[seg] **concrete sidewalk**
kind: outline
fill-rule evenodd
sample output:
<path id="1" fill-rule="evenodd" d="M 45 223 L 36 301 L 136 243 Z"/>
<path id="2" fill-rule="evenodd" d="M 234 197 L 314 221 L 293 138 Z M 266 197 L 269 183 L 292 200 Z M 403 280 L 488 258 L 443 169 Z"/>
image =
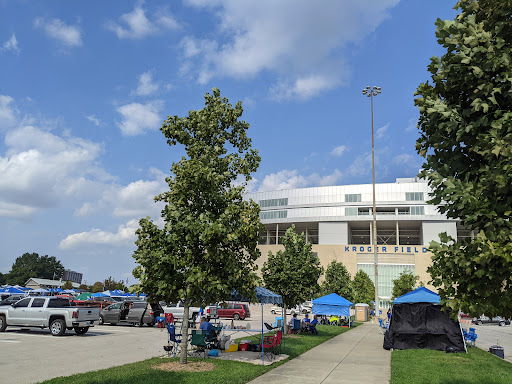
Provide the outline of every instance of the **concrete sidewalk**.
<path id="1" fill-rule="evenodd" d="M 390 383 L 390 366 L 391 352 L 382 348 L 383 336 L 379 330 L 378 324 L 364 323 L 363 325 L 333 338 L 250 382 L 250 384 L 270 384 L 277 383 L 282 384 L 304 382 L 310 384 L 330 384 L 339 383 L 343 384 L 369 382 Z"/>

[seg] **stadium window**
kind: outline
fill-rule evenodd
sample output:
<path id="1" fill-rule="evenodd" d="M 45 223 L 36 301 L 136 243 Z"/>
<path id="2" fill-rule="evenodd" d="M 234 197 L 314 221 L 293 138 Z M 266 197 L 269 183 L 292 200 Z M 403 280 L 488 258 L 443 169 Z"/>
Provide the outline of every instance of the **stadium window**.
<path id="1" fill-rule="evenodd" d="M 361 194 L 345 194 L 345 202 L 361 202 Z"/>
<path id="2" fill-rule="evenodd" d="M 283 206 L 287 206 L 288 204 L 288 198 L 280 198 L 278 199 L 274 199 L 260 200 L 259 203 L 260 207 L 263 208 L 272 207 Z"/>
<path id="3" fill-rule="evenodd" d="M 423 192 L 406 192 L 406 201 L 423 201 L 424 199 Z"/>
<path id="4" fill-rule="evenodd" d="M 422 206 L 412 206 L 410 209 L 411 215 L 424 215 L 424 207 Z"/>
<path id="5" fill-rule="evenodd" d="M 287 211 L 263 211 L 265 212 L 260 212 L 260 218 L 261 220 L 265 220 L 278 219 L 287 218 Z"/>
<path id="6" fill-rule="evenodd" d="M 356 216 L 358 215 L 358 211 L 357 207 L 348 207 L 346 208 L 345 209 L 345 216 Z"/>

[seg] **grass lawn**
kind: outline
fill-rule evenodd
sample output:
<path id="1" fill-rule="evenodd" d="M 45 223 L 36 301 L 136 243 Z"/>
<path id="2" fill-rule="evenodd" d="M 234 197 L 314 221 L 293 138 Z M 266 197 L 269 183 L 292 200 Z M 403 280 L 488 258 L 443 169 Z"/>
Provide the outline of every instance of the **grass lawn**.
<path id="1" fill-rule="evenodd" d="M 178 358 L 164 359 L 158 357 L 147 360 L 118 367 L 53 379 L 43 382 L 47 384 L 67 383 L 80 384 L 111 384 L 115 383 L 132 384 L 140 383 L 163 384 L 176 383 L 185 384 L 189 383 L 230 384 L 245 383 L 286 362 L 290 359 L 267 366 L 259 366 L 248 363 L 212 359 L 205 359 L 189 358 L 189 361 L 207 361 L 215 364 L 218 368 L 208 372 L 166 372 L 152 368 L 153 365 L 171 361 L 178 361 Z M 293 358 L 322 343 L 331 338 L 349 330 L 348 328 L 318 325 L 317 328 L 320 335 L 315 336 L 309 334 L 299 335 L 292 338 L 286 339 L 286 354 Z"/>
<path id="2" fill-rule="evenodd" d="M 391 384 L 508 384 L 512 383 L 512 364 L 497 357 L 486 351 L 474 347 L 468 349 L 468 353 L 446 353 L 442 351 L 422 350 L 393 350 L 391 358 Z"/>

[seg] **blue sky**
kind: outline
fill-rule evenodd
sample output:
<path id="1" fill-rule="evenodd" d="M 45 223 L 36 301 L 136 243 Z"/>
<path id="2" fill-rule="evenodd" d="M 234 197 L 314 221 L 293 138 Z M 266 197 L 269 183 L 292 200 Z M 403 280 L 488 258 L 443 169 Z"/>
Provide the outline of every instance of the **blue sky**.
<path id="1" fill-rule="evenodd" d="M 153 197 L 167 188 L 164 179 L 173 163 L 184 153 L 180 147 L 168 147 L 159 129 L 167 115 L 183 115 L 204 105 L 203 95 L 216 86 L 232 103 L 242 100 L 245 120 L 251 124 L 249 134 L 263 159 L 250 187 L 254 191 L 343 184 L 371 183 L 371 135 L 370 100 L 360 93 L 366 85 L 382 87 L 382 94 L 375 98 L 376 182 L 393 182 L 397 177 L 414 177 L 423 163 L 415 151 L 417 113 L 413 93 L 420 83 L 430 79 L 426 70 L 431 56 L 444 54 L 435 37 L 435 19 L 454 19 L 453 0 L 334 0 L 330 1 L 272 0 L 98 1 L 0 1 L 0 233 L 0 272 L 7 273 L 17 257 L 28 251 L 57 257 L 65 267 L 83 273 L 88 284 L 112 276 L 134 284 L 132 256 L 138 219 L 148 215 L 157 220 L 161 208 L 153 203 Z"/>

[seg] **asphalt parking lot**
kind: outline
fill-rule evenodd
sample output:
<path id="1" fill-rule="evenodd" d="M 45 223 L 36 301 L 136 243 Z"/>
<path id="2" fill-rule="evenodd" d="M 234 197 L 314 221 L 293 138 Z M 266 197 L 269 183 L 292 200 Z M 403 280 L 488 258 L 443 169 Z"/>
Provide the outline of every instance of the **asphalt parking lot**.
<path id="1" fill-rule="evenodd" d="M 476 341 L 476 346 L 487 351 L 493 345 L 499 345 L 504 347 L 504 351 L 505 359 L 512 363 L 512 325 L 500 326 L 497 324 L 485 324 L 481 325 L 471 325 L 475 330 L 478 337 Z M 464 328 L 468 328 L 469 326 L 464 325 Z"/>
<path id="2" fill-rule="evenodd" d="M 113 367 L 164 355 L 163 345 L 167 344 L 167 332 L 166 328 L 148 327 L 136 327 L 128 325 L 103 325 L 93 327 L 84 335 L 78 336 L 72 331 L 67 331 L 64 336 L 58 337 L 51 336 L 48 329 L 38 329 L 22 330 L 18 327 L 7 327 L 5 332 L 0 333 L 0 384 L 23 384 L 34 383 L 57 377 Z M 251 318 L 244 321 L 234 321 L 235 325 L 245 325 L 250 321 L 252 330 L 261 328 L 261 305 L 250 305 Z M 273 322 L 275 316 L 270 313 L 270 305 L 264 305 L 264 322 Z M 223 323 L 230 324 L 232 320 L 226 319 L 220 319 Z M 240 333 L 233 337 L 245 337 Z"/>

